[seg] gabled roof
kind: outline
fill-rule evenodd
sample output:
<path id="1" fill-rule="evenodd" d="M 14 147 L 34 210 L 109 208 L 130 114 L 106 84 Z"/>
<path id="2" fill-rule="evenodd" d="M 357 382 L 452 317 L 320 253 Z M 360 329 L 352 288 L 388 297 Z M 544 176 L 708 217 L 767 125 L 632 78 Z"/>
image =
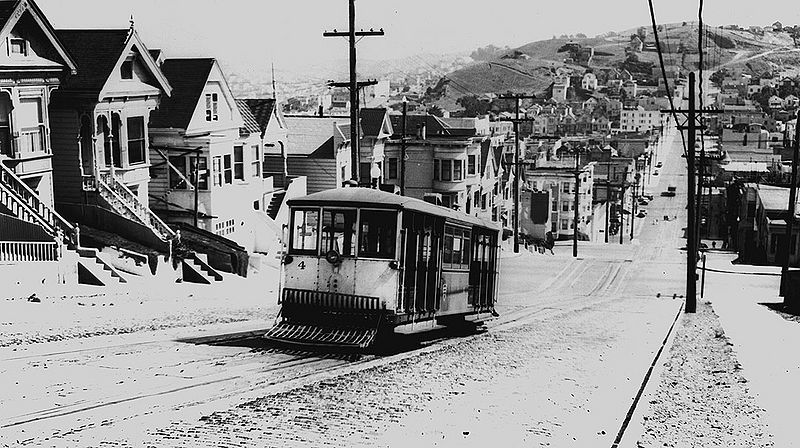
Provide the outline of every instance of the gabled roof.
<path id="1" fill-rule="evenodd" d="M 168 96 L 172 93 L 172 88 L 150 53 L 139 38 L 135 30 L 127 29 L 73 29 L 55 31 L 58 37 L 74 58 L 79 68 L 78 72 L 75 76 L 71 77 L 62 85 L 61 90 L 96 92 L 100 92 L 106 84 L 116 66 L 122 63 L 122 57 L 135 45 L 143 62 L 149 68 L 161 89 Z"/>
<path id="2" fill-rule="evenodd" d="M 215 62 L 213 58 L 174 58 L 165 60 L 161 66 L 161 70 L 169 81 L 173 88 L 173 93 L 170 98 L 163 98 L 158 108 L 151 113 L 150 126 L 154 128 L 172 128 L 185 129 L 189 126 L 191 119 Z"/>
<path id="3" fill-rule="evenodd" d="M 335 132 L 339 132 L 338 125 L 348 122 L 349 118 L 305 116 L 286 117 L 288 135 L 287 156 L 303 156 L 327 158 L 333 158 L 335 153 L 334 142 Z"/>
<path id="4" fill-rule="evenodd" d="M 261 135 L 262 130 L 246 100 L 240 99 L 236 99 L 235 101 L 237 108 L 238 108 L 243 119 L 244 124 L 240 131 L 240 135 L 245 134 L 256 134 Z M 243 134 L 241 130 L 245 131 Z"/>
<path id="5" fill-rule="evenodd" d="M 62 90 L 73 90 L 100 91 L 110 76 L 112 70 L 120 56 L 128 37 L 128 29 L 103 30 L 97 29 L 95 30 L 57 30 L 57 35 L 73 56 L 80 69 L 77 74 L 69 79 L 61 86 Z"/>
<path id="6" fill-rule="evenodd" d="M 45 16 L 33 0 L 4 0 L 0 2 L 0 39 L 4 39 L 7 35 L 14 27 L 26 9 L 39 25 L 45 35 L 62 59 L 72 74 L 76 74 L 76 65 L 75 61 L 58 37 L 52 26 Z"/>
<path id="7" fill-rule="evenodd" d="M 368 137 L 377 137 L 381 135 L 381 131 L 384 130 L 384 124 L 388 111 L 382 108 L 362 108 L 360 111 L 360 123 L 362 135 Z"/>
<path id="8" fill-rule="evenodd" d="M 260 129 L 262 137 L 266 131 L 274 111 L 275 107 L 275 100 L 270 98 L 266 98 L 262 99 L 246 99 L 244 100 L 250 109 L 255 120 Z"/>

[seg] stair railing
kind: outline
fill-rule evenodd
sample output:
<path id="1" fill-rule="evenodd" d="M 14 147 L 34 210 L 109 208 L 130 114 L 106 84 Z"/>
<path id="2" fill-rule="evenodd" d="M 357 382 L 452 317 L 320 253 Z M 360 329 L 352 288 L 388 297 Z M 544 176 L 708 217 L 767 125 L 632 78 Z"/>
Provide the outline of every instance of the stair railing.
<path id="1" fill-rule="evenodd" d="M 129 211 L 136 219 L 146 226 L 151 229 L 164 241 L 172 240 L 176 234 L 154 213 L 148 207 L 144 205 L 134 193 L 118 179 L 112 177 L 110 173 L 101 173 L 98 183 L 101 193 L 105 192 L 113 198 L 113 202 L 117 203 Z"/>
<path id="2" fill-rule="evenodd" d="M 53 209 L 49 206 L 40 200 L 38 194 L 35 192 L 12 171 L 0 162 L 0 184 L 4 187 L 6 200 L 14 200 L 20 205 L 24 207 L 29 215 L 29 221 L 32 218 L 45 228 L 52 236 L 57 236 L 60 232 L 64 240 L 72 244 L 77 244 L 75 237 L 75 226 L 71 224 Z"/>

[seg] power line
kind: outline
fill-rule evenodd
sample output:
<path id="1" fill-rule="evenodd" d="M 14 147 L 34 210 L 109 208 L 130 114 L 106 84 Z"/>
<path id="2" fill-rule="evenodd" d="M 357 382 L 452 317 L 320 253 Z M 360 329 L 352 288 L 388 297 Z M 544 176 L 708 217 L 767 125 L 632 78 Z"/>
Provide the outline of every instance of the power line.
<path id="1" fill-rule="evenodd" d="M 677 126 L 679 122 L 675 109 L 674 103 L 670 89 L 665 67 L 663 56 L 659 39 L 657 25 L 655 17 L 653 2 L 652 0 L 648 0 L 652 26 L 662 74 L 664 80 L 671 111 L 674 120 Z M 685 155 L 687 153 L 686 140 L 681 131 L 680 133 Z"/>

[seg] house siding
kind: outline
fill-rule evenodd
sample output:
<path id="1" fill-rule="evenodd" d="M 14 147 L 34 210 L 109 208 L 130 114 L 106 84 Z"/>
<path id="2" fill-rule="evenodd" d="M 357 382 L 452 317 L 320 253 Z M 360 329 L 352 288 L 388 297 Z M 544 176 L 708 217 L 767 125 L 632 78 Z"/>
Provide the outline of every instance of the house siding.
<path id="1" fill-rule="evenodd" d="M 288 170 L 290 175 L 303 175 L 307 176 L 307 194 L 309 194 L 338 187 L 336 180 L 337 178 L 336 172 L 337 166 L 335 160 L 321 159 L 311 159 L 303 157 L 290 157 L 287 160 Z"/>

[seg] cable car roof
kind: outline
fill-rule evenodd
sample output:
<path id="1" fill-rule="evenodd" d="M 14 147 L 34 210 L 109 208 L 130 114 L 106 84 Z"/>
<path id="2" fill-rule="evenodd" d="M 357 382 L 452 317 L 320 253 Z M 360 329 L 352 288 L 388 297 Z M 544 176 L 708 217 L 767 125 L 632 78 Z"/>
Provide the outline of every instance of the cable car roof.
<path id="1" fill-rule="evenodd" d="M 486 227 L 496 230 L 500 229 L 499 224 L 485 219 L 474 217 L 446 207 L 440 206 L 421 200 L 373 189 L 358 187 L 346 187 L 326 190 L 288 200 L 287 204 L 292 207 L 313 206 L 324 206 L 334 204 L 340 206 L 350 206 L 393 209 L 398 210 L 408 210 L 445 217 L 452 220 Z"/>

